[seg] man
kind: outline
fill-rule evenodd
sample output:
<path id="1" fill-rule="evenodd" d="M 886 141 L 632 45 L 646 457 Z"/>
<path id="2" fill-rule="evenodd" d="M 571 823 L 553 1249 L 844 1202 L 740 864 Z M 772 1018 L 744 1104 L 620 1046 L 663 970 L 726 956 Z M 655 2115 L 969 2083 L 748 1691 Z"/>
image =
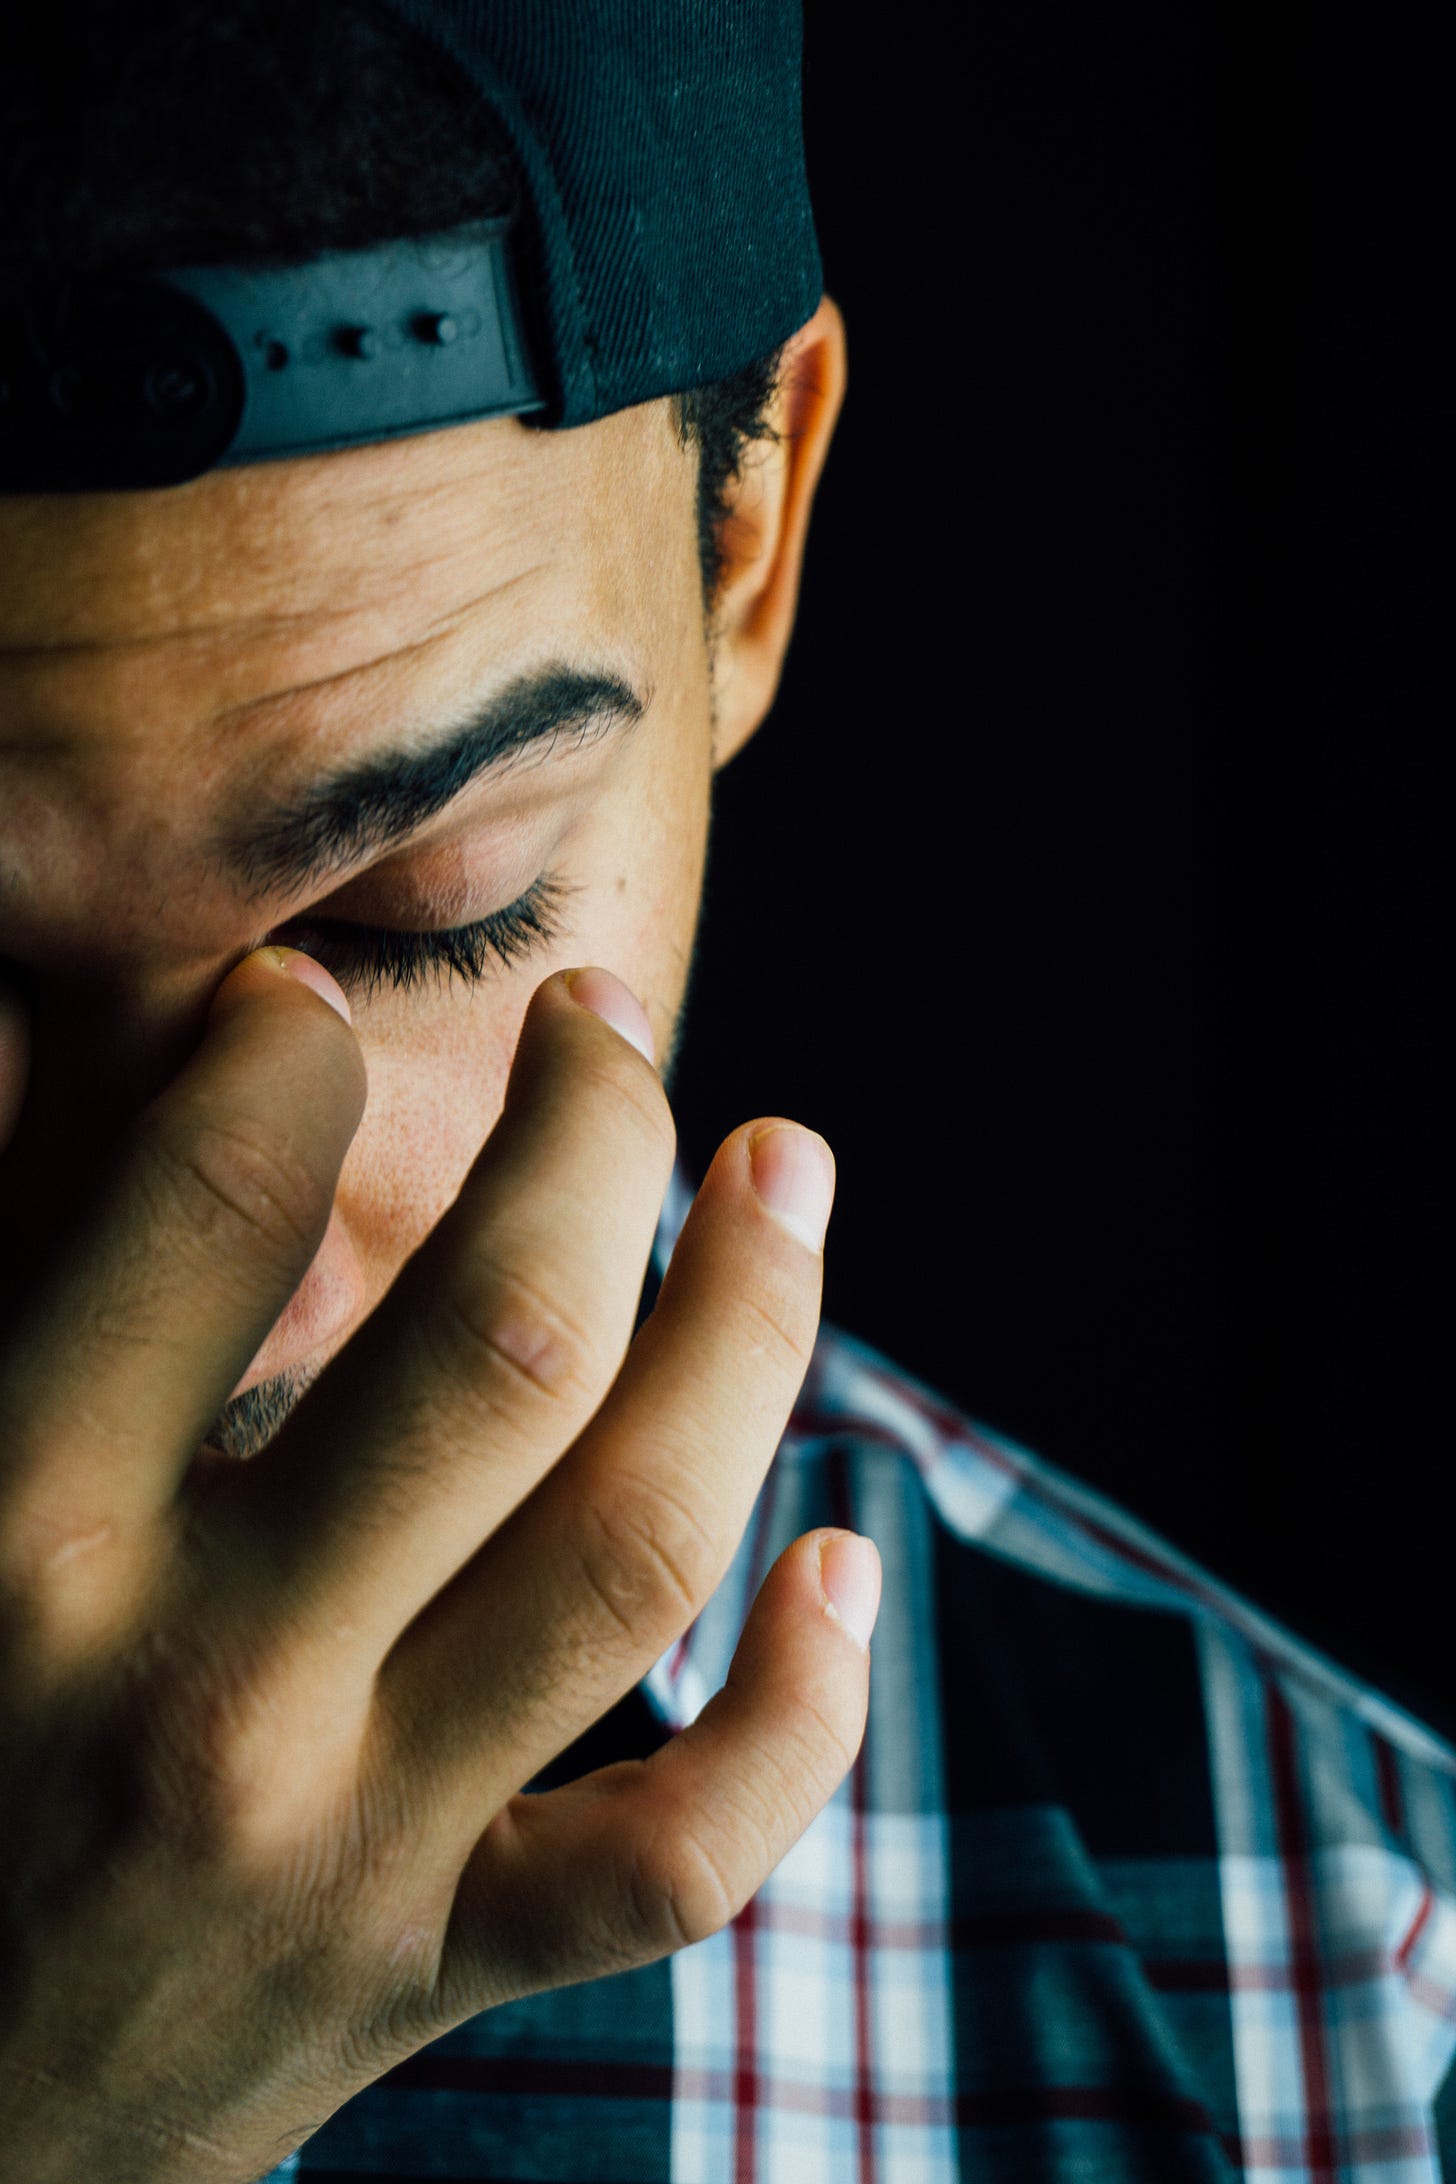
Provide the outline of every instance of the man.
<path id="1" fill-rule="evenodd" d="M 1456 2028 L 1456 1756 L 1114 1511 L 816 1319 L 833 1162 L 821 1138 L 775 1115 L 741 1124 L 696 1186 L 674 1166 L 670 1090 L 700 910 L 713 778 L 766 719 L 790 636 L 811 505 L 845 389 L 845 327 L 821 286 L 797 137 L 798 21 L 772 1 L 524 6 L 94 5 L 58 22 L 30 5 L 6 27 L 0 304 L 0 1205 L 0 1710 L 5 1748 L 0 2130 L 7 2178 L 246 2184 L 262 2174 L 651 2184 L 650 2179 L 1435 2178 L 1454 2137 L 1447 2080 Z"/>

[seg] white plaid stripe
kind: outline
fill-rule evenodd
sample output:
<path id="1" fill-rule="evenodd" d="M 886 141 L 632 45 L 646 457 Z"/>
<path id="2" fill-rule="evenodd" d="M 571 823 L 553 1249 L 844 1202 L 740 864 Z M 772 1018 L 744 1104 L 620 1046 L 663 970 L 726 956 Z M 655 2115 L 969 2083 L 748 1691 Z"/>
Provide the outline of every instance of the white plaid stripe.
<path id="1" fill-rule="evenodd" d="M 1336 2170 L 1322 2168 L 1321 2115 L 1310 2110 L 1323 2086 L 1331 2155 L 1341 2177 L 1441 2184 L 1428 2110 L 1456 2052 L 1456 1904 L 1438 1895 L 1409 1857 L 1369 1841 L 1337 1841 L 1335 1832 L 1384 1833 L 1363 1751 L 1322 1691 L 1284 1693 L 1238 1638 L 1205 1625 L 1202 1647 L 1216 1798 L 1223 1844 L 1220 1867 L 1246 2174 L 1264 2184 L 1302 2184 Z M 1291 1858 L 1276 1818 L 1288 1790 L 1271 1777 L 1280 1731 L 1270 1711 L 1284 1697 L 1297 1745 L 1297 1788 L 1312 1826 L 1307 1854 Z M 1312 1912 L 1310 1938 L 1318 1964 L 1318 1990 L 1300 1998 L 1296 1960 L 1301 1891 Z M 1428 2007 L 1417 2001 L 1427 1947 L 1435 1966 Z"/>
<path id="2" fill-rule="evenodd" d="M 672 1959 L 676 2058 L 672 2177 L 682 2184 L 734 2184 L 738 2134 L 753 2133 L 755 2184 L 797 2184 L 819 2176 L 838 2184 L 856 2176 L 856 2003 L 853 1940 L 855 1814 L 846 1784 L 806 1831 L 757 1896 L 745 1933 L 731 1930 Z M 953 2070 L 944 1924 L 945 1848 L 943 1826 L 933 1815 L 866 1815 L 867 1928 L 875 2173 L 885 2184 L 954 2184 L 958 2176 L 953 2118 Z M 752 1988 L 752 2039 L 742 2045 L 746 1974 Z"/>
<path id="3" fill-rule="evenodd" d="M 732 1933 L 727 1930 L 677 1954 L 672 1961 L 674 2064 L 671 2165 L 674 2184 L 734 2184 L 736 2111 L 731 2080 L 732 2037 L 731 2020 L 725 2024 L 725 2005 L 734 1994 Z"/>
<path id="4" fill-rule="evenodd" d="M 1449 2068 L 1456 2036 L 1456 1902 L 1425 1887 L 1396 1957 L 1406 1992 L 1412 2079 L 1427 2100 L 1433 2097 Z"/>
<path id="5" fill-rule="evenodd" d="M 953 2184 L 956 2177 L 947 1905 L 947 1852 L 939 1742 L 935 1650 L 924 1618 L 927 1510 L 911 1469 L 870 1452 L 850 1482 L 854 1521 L 880 1543 L 889 1577 L 875 1644 L 876 1718 L 885 1722 L 884 1802 L 913 1809 L 860 1811 L 848 1781 L 781 1862 L 735 1929 L 672 1960 L 676 2043 L 673 2178 L 734 2183 L 745 2137 L 751 2139 L 754 2184 L 839 2184 L 857 2174 L 860 2131 L 868 2129 L 879 2184 Z M 769 1492 L 713 1608 L 653 1671 L 652 1694 L 682 1723 L 721 1682 L 755 1586 L 783 1545 L 829 1517 L 826 1444 L 808 1438 L 784 1443 Z M 874 2121 L 859 2121 L 856 2096 L 862 2084 Z M 876 1780 L 876 1748 L 870 1739 L 861 1766 Z"/>

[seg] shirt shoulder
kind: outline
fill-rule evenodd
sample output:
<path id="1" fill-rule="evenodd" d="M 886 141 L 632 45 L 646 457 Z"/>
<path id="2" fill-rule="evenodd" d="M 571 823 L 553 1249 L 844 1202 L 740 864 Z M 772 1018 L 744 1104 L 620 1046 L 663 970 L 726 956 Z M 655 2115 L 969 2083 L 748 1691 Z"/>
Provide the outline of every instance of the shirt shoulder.
<path id="1" fill-rule="evenodd" d="M 1456 1776 L 1456 1749 L 1442 1736 L 1369 1682 L 1347 1670 L 1115 1501 L 964 1410 L 867 1343 L 837 1327 L 825 1327 L 806 1395 L 785 1442 L 815 1430 L 846 1438 L 862 1450 L 881 1449 L 913 1478 L 941 1530 L 952 1540 L 1054 1586 L 1133 1608 L 1182 1617 L 1240 1650 L 1315 1701 L 1343 1711 L 1439 1773 Z"/>
<path id="2" fill-rule="evenodd" d="M 670 1726 L 682 1727 L 724 1680 L 747 1610 L 774 1556 L 804 1529 L 829 1522 L 867 1531 L 879 1544 L 886 1574 L 876 1653 L 893 1657 L 872 1689 L 872 1719 L 900 1706 L 936 1714 L 952 1762 L 972 1705 L 995 1697 L 1024 1724 L 1019 1745 L 1042 1744 L 1047 1765 L 1028 1755 L 1025 1793 L 1067 1771 L 1053 1748 L 1085 1730 L 1091 1746 L 1075 1770 L 1103 1785 L 1120 1773 L 1132 1800 L 1139 1744 L 1163 1738 L 1165 1753 L 1201 1754 L 1212 1816 L 1199 1832 L 1211 1851 L 1245 1840 L 1267 1847 L 1278 1785 L 1276 1755 L 1286 1737 L 1329 1794 L 1314 1799 L 1314 1839 L 1398 1846 L 1440 1890 L 1456 1899 L 1456 1752 L 1443 1737 L 1368 1682 L 1352 1674 L 1114 1501 L 982 1420 L 857 1335 L 826 1320 L 789 1424 L 727 1579 L 694 1626 L 656 1666 L 643 1687 Z M 692 1201 L 693 1186 L 679 1164 L 665 1198 L 653 1260 L 659 1279 Z M 918 1793 L 927 1806 L 970 1793 L 939 1771 Z"/>

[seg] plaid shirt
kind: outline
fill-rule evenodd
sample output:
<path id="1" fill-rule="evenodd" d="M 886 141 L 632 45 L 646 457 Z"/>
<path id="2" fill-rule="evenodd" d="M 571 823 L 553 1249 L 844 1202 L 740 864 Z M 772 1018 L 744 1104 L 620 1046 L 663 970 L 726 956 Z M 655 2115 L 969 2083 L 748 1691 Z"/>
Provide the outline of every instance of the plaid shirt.
<path id="1" fill-rule="evenodd" d="M 875 1538 L 886 1567 L 865 1746 L 851 1776 L 739 1917 L 717 1936 L 650 1967 L 503 2006 L 459 2027 L 354 2097 L 273 2177 L 551 2184 L 995 2184 L 1184 2184 L 1431 2184 L 1456 2165 L 1456 1752 L 1408 1714 L 1322 1658 L 1103 1498 L 960 1413 L 859 1341 L 825 1324 L 800 1400 L 730 1573 L 692 1627 L 561 1772 L 646 1750 L 692 1720 L 723 1679 L 750 1600 L 780 1548 L 808 1527 L 846 1524 Z M 642 1311 L 646 1314 L 692 1195 L 680 1168 L 665 1203 Z"/>

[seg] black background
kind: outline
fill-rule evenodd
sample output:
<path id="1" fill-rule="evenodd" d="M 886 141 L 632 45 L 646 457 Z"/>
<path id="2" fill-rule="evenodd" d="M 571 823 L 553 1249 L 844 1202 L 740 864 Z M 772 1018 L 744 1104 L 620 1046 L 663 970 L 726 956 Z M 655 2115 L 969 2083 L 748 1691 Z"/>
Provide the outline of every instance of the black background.
<path id="1" fill-rule="evenodd" d="M 841 1178 L 827 1256 L 826 1312 L 973 1413 L 1108 1493 L 1321 1647 L 1450 1734 L 1456 1732 L 1443 1391 L 1446 1255 L 1435 1186 L 1442 1160 L 1439 757 L 1450 703 L 1438 654 L 1441 579 L 1421 522 L 1436 412 L 1410 304 L 1441 282 L 1438 220 L 1406 166 L 1401 84 L 1421 63 L 1307 14 L 1248 21 L 1198 5 L 1056 6 L 997 0 L 970 10 L 856 11 L 808 0 L 804 114 L 827 286 L 847 316 L 851 387 L 814 516 L 799 623 L 779 700 L 760 738 L 720 777 L 702 937 L 675 1097 L 685 1160 L 699 1176 L 721 1136 L 753 1112 L 793 1114 L 830 1137 Z"/>

